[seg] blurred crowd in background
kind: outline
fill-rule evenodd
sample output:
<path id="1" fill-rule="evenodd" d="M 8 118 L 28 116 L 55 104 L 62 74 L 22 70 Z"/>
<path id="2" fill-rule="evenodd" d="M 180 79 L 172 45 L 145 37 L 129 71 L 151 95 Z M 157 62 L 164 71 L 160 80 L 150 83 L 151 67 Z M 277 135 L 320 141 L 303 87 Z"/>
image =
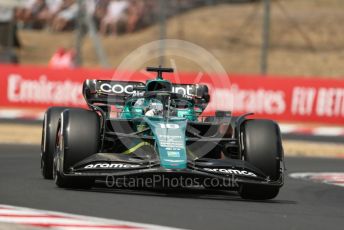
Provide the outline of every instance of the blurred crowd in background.
<path id="1" fill-rule="evenodd" d="M 266 68 L 269 72 L 287 75 L 304 75 L 311 76 L 320 75 L 343 76 L 343 27 L 339 22 L 344 20 L 343 8 L 344 0 L 270 0 L 270 7 L 265 7 L 268 1 L 258 0 L 0 0 L 0 63 L 18 63 L 36 65 L 41 65 L 66 63 L 70 64 L 75 56 L 75 66 L 99 67 L 116 66 L 131 52 L 141 45 L 164 38 L 186 40 L 202 47 L 211 52 L 229 72 L 237 72 L 264 73 Z M 193 70 L 195 66 L 184 60 L 178 60 L 179 69 Z"/>
<path id="2" fill-rule="evenodd" d="M 93 18 L 99 32 L 104 35 L 115 35 L 118 33 L 129 33 L 154 23 L 159 12 L 159 0 L 83 0 L 86 12 Z M 32 29 L 48 29 L 52 31 L 60 31 L 73 30 L 77 25 L 77 21 L 79 13 L 79 5 L 77 0 L 28 0 L 25 7 L 16 8 L 15 13 L 15 19 L 21 27 Z M 166 1 L 166 17 L 171 16 L 177 13 L 206 3 L 206 1 L 192 0 L 180 0 L 176 1 Z"/>
<path id="3" fill-rule="evenodd" d="M 0 62 L 18 63 L 18 59 L 15 51 L 10 48 L 14 47 L 21 48 L 21 43 L 17 31 L 18 29 L 35 30 L 45 30 L 51 32 L 75 31 L 75 29 L 82 28 L 80 25 L 86 25 L 84 19 L 91 19 L 86 22 L 88 27 L 91 22 L 98 33 L 105 36 L 114 36 L 133 32 L 157 23 L 161 19 L 162 11 L 165 18 L 168 18 L 191 9 L 206 5 L 209 5 L 228 0 L 167 0 L 163 1 L 157 0 L 25 0 L 21 0 L 17 3 L 6 1 L 0 2 Z M 63 52 L 60 49 L 54 54 L 52 60 L 56 56 L 60 57 Z M 74 52 L 67 52 L 68 54 Z"/>

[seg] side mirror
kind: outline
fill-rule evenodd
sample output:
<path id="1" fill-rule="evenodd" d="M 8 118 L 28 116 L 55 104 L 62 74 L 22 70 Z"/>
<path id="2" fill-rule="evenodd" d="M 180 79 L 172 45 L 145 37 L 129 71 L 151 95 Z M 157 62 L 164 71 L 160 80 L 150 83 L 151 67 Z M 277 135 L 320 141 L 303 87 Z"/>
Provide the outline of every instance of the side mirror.
<path id="1" fill-rule="evenodd" d="M 207 104 L 210 100 L 210 97 L 208 87 L 205 85 L 196 85 L 196 90 L 195 95 L 196 97 L 204 99 Z"/>

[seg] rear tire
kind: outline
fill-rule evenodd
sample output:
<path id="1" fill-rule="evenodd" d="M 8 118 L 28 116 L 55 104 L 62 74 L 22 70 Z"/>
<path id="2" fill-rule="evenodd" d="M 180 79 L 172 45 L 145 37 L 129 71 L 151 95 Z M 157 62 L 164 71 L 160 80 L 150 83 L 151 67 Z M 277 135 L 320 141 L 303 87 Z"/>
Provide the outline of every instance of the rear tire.
<path id="1" fill-rule="evenodd" d="M 280 163 L 283 158 L 283 151 L 281 137 L 279 127 L 276 123 L 270 120 L 248 120 L 243 123 L 242 129 L 243 141 L 243 154 L 244 160 L 250 163 L 262 171 L 272 181 L 280 179 Z M 266 185 L 262 185 L 242 184 L 239 191 L 242 198 L 247 199 L 262 200 L 275 198 L 279 192 L 279 187 Z"/>
<path id="2" fill-rule="evenodd" d="M 59 153 L 55 158 L 55 164 L 54 177 L 56 185 L 63 188 L 91 188 L 95 180 L 87 178 L 67 176 L 72 166 L 90 156 L 98 152 L 100 140 L 100 120 L 98 114 L 93 111 L 81 109 L 70 109 L 64 111 L 61 115 L 59 133 L 58 149 Z"/>
<path id="3" fill-rule="evenodd" d="M 58 122 L 61 113 L 66 109 L 69 109 L 66 107 L 50 107 L 46 112 L 44 116 L 42 133 L 41 148 L 41 170 L 42 176 L 46 179 L 53 179 L 53 164 L 54 154 L 56 142 L 56 138 Z"/>

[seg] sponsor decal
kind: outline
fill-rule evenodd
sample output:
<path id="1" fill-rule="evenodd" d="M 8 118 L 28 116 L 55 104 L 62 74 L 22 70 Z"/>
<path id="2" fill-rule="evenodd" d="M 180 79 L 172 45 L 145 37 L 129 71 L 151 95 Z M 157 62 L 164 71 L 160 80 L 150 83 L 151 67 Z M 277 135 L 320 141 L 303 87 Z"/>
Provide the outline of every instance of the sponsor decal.
<path id="1" fill-rule="evenodd" d="M 159 123 L 161 129 L 178 129 L 181 127 L 177 124 L 171 123 Z"/>
<path id="2" fill-rule="evenodd" d="M 128 95 L 134 94 L 138 94 L 138 91 L 134 90 L 134 85 L 132 84 L 128 84 L 124 82 L 122 83 L 124 84 L 118 84 L 104 83 L 99 86 L 99 88 L 102 92 L 106 93 L 119 94 L 130 94 Z M 194 95 L 195 87 L 194 85 L 186 85 L 184 86 L 172 86 L 172 92 L 184 95 L 185 97 L 190 98 L 187 96 L 192 96 Z"/>
<path id="3" fill-rule="evenodd" d="M 129 94 L 133 94 L 137 93 L 137 92 L 133 90 L 134 86 L 130 84 L 124 85 L 119 84 L 115 84 L 111 85 L 110 83 L 104 83 L 100 85 L 100 90 L 105 93 L 124 94 L 122 93 Z"/>
<path id="4" fill-rule="evenodd" d="M 190 96 L 194 95 L 195 87 L 194 85 L 187 85 L 181 86 L 181 85 L 179 86 L 172 86 L 172 90 L 175 94 L 176 93 L 184 95 L 188 95 Z"/>
<path id="5" fill-rule="evenodd" d="M 172 148 L 182 149 L 185 148 L 185 143 L 182 137 L 181 136 L 171 135 L 167 135 L 159 134 L 158 132 L 158 136 L 159 142 L 161 147 L 173 149 Z"/>
<path id="6" fill-rule="evenodd" d="M 180 152 L 174 151 L 167 151 L 168 158 L 169 157 L 180 157 Z"/>
<path id="7" fill-rule="evenodd" d="M 105 169 L 122 168 L 135 168 L 141 166 L 139 165 L 128 164 L 116 163 L 97 163 L 95 164 L 89 164 L 84 167 L 86 169 Z"/>
<path id="8" fill-rule="evenodd" d="M 183 160 L 177 160 L 165 159 L 164 161 L 175 163 L 182 163 L 185 161 Z"/>
<path id="9" fill-rule="evenodd" d="M 221 173 L 230 174 L 240 175 L 247 176 L 257 177 L 257 175 L 251 172 L 249 172 L 245 170 L 230 169 L 220 168 L 204 168 L 204 170 L 211 172 Z"/>

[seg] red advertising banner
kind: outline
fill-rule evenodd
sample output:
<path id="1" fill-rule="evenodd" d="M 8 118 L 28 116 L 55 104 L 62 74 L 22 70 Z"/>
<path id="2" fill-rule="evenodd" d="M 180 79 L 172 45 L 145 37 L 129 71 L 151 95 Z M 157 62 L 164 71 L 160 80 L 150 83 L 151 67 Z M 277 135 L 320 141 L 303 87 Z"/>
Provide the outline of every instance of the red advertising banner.
<path id="1" fill-rule="evenodd" d="M 231 110 L 236 114 L 254 112 L 257 117 L 264 117 L 280 121 L 297 122 L 316 122 L 321 123 L 344 124 L 344 80 L 336 80 L 304 78 L 288 78 L 269 76 L 269 77 L 245 75 L 215 76 L 208 75 L 200 76 L 195 73 L 178 73 L 174 74 L 167 74 L 167 78 L 178 83 L 194 83 L 207 84 L 210 89 L 211 100 L 205 114 L 212 114 L 216 110 Z M 9 65 L 0 65 L 0 108 L 30 108 L 45 109 L 51 106 L 86 106 L 81 90 L 83 81 L 87 79 L 107 79 L 141 81 L 154 78 L 154 75 L 142 72 L 115 74 L 115 70 L 68 69 L 51 69 L 47 68 Z"/>

